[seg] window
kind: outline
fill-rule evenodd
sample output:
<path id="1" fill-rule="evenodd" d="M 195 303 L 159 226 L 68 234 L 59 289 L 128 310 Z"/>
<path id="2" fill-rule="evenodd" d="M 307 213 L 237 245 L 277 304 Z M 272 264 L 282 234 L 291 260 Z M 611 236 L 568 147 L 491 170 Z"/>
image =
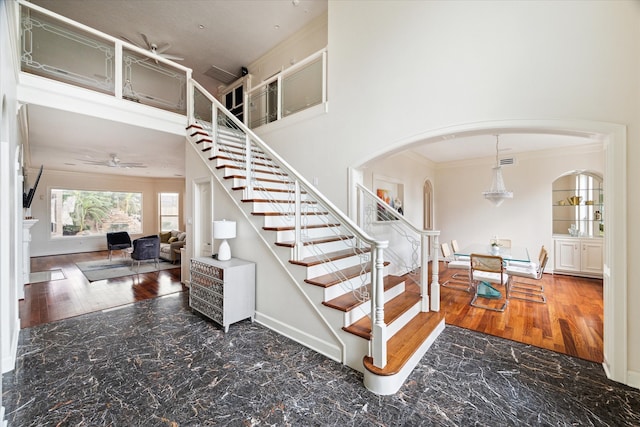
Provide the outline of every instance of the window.
<path id="1" fill-rule="evenodd" d="M 103 235 L 112 231 L 127 231 L 131 233 L 142 233 L 142 193 L 56 189 L 51 189 L 51 237 L 57 237 Z"/>
<path id="2" fill-rule="evenodd" d="M 159 206 L 161 231 L 179 230 L 179 193 L 159 193 Z"/>

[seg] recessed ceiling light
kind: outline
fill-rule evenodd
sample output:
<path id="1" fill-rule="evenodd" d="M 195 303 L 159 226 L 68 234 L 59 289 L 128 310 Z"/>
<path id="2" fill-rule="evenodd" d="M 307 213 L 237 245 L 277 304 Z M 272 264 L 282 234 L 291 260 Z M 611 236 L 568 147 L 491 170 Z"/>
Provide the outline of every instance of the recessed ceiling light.
<path id="1" fill-rule="evenodd" d="M 278 25 L 274 25 L 274 29 L 277 30 L 281 29 L 280 28 L 280 26 Z"/>
<path id="2" fill-rule="evenodd" d="M 199 29 L 203 29 L 206 27 L 202 24 L 199 24 L 198 27 Z"/>

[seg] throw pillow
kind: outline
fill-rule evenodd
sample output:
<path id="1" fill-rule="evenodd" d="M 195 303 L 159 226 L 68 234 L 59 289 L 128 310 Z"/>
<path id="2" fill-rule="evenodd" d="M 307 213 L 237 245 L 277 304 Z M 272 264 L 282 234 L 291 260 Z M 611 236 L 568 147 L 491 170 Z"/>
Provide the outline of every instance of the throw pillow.
<path id="1" fill-rule="evenodd" d="M 172 243 L 179 240 L 178 239 L 177 237 L 171 237 L 168 239 L 168 243 Z"/>
<path id="2" fill-rule="evenodd" d="M 161 232 L 160 235 L 160 242 L 163 243 L 168 243 L 171 236 L 171 232 Z"/>
<path id="3" fill-rule="evenodd" d="M 180 241 L 184 241 L 186 238 L 186 232 L 182 232 L 182 233 L 178 235 L 178 240 Z"/>

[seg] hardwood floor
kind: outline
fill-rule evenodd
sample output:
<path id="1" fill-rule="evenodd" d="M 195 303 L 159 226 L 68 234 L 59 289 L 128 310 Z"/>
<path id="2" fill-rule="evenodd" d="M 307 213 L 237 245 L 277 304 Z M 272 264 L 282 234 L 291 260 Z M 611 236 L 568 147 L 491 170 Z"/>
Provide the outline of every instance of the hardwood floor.
<path id="1" fill-rule="evenodd" d="M 469 304 L 472 294 L 441 286 L 441 309 L 445 314 L 446 323 L 488 334 L 505 338 L 600 363 L 603 359 L 603 289 L 602 280 L 560 275 L 545 274 L 540 281 L 528 281 L 543 285 L 547 303 L 543 304 L 517 299 L 511 299 L 504 313 L 473 307 Z M 458 270 L 449 270 L 441 266 L 440 270 L 441 284 Z"/>
<path id="2" fill-rule="evenodd" d="M 541 282 L 545 289 L 547 304 L 511 299 L 505 312 L 499 313 L 470 306 L 471 294 L 441 286 L 441 309 L 448 324 L 528 344 L 596 362 L 603 362 L 603 305 L 602 280 L 545 274 Z M 145 274 L 93 282 L 89 282 L 76 266 L 75 262 L 107 258 L 108 252 L 98 252 L 31 258 L 31 272 L 61 269 L 67 278 L 30 284 L 25 287 L 25 299 L 19 302 L 21 327 L 26 328 L 58 320 L 186 290 L 185 286 L 180 283 L 180 268 Z M 455 271 L 450 271 L 441 264 L 440 271 L 441 283 L 448 279 Z"/>
<path id="3" fill-rule="evenodd" d="M 66 278 L 25 285 L 25 299 L 19 302 L 19 311 L 22 329 L 79 315 L 111 308 L 147 299 L 182 291 L 187 289 L 180 281 L 180 264 L 173 269 L 92 282 L 89 282 L 75 264 L 77 262 L 104 259 L 108 258 L 108 251 L 31 258 L 31 273 L 61 269 Z"/>

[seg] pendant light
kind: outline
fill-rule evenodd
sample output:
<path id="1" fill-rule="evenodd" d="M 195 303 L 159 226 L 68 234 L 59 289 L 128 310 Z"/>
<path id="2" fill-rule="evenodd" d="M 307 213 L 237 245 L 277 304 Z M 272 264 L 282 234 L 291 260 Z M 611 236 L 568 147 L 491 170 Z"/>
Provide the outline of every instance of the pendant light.
<path id="1" fill-rule="evenodd" d="M 500 165 L 498 156 L 499 146 L 499 135 L 496 135 L 496 164 L 493 168 L 493 175 L 491 189 L 488 191 L 483 192 L 484 198 L 492 202 L 496 207 L 501 205 L 504 200 L 513 198 L 513 192 L 506 190 L 502 175 L 502 169 Z"/>

